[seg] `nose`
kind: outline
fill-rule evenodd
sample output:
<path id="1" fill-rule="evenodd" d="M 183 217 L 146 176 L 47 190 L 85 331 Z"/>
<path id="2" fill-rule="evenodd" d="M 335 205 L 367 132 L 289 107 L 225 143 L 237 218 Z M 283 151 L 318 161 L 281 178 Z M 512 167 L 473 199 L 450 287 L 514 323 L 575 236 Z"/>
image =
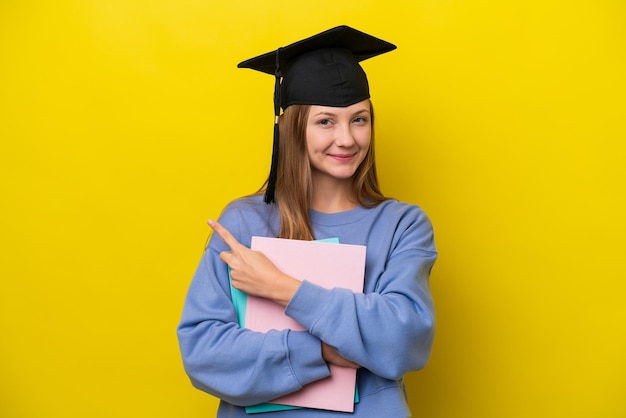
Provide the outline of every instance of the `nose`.
<path id="1" fill-rule="evenodd" d="M 343 123 L 338 125 L 337 129 L 336 131 L 335 142 L 336 146 L 348 148 L 352 146 L 355 142 L 355 138 L 354 138 L 350 123 Z"/>

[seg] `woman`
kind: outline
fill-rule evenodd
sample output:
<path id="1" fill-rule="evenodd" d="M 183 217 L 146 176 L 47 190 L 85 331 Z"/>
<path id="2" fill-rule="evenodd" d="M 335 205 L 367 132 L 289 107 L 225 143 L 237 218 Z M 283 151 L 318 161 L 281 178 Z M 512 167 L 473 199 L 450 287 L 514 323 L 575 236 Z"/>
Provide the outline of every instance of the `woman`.
<path id="1" fill-rule="evenodd" d="M 434 329 L 434 311 L 428 276 L 437 256 L 430 221 L 419 207 L 384 197 L 378 189 L 373 148 L 373 115 L 367 79 L 358 61 L 395 49 L 393 45 L 343 25 L 242 63 L 240 67 L 253 68 L 276 76 L 275 113 L 284 108 L 275 128 L 273 164 L 264 193 L 233 201 L 222 213 L 219 222 L 208 221 L 215 231 L 190 286 L 178 332 L 183 361 L 194 386 L 222 399 L 217 417 L 246 417 L 245 406 L 262 403 L 301 389 L 304 385 L 329 376 L 328 364 L 356 368 L 359 399 L 352 414 L 357 417 L 397 418 L 410 416 L 402 379 L 405 373 L 424 367 L 430 354 Z M 341 243 L 367 246 L 363 295 L 342 288 L 326 289 L 280 272 L 263 254 L 249 249 L 252 235 L 307 240 L 337 237 Z M 250 295 L 267 298 L 285 307 L 285 313 L 309 331 L 271 331 L 263 334 L 239 327 L 231 298 L 228 268 L 234 287 Z M 264 413 L 263 418 L 318 417 L 344 416 L 342 412 L 308 409 Z"/>

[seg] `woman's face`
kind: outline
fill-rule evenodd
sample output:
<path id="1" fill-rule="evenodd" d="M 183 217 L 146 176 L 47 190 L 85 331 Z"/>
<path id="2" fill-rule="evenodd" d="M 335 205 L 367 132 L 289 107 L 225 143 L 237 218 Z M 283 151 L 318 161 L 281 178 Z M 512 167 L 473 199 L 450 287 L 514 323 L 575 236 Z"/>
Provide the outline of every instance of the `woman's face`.
<path id="1" fill-rule="evenodd" d="M 312 105 L 309 112 L 306 131 L 306 143 L 313 179 L 324 177 L 329 177 L 340 180 L 348 179 L 352 177 L 368 152 L 371 139 L 371 116 L 369 99 L 347 107 L 331 107 Z"/>

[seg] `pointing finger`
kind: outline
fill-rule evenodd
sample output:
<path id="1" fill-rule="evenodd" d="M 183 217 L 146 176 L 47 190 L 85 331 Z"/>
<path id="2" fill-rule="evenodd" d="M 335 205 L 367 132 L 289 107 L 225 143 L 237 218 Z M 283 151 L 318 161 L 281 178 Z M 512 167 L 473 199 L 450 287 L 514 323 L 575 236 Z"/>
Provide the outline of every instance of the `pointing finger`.
<path id="1" fill-rule="evenodd" d="M 227 229 L 217 222 L 212 220 L 208 220 L 208 224 L 222 239 L 231 249 L 231 250 L 235 250 L 241 246 L 243 246 L 237 240 Z"/>

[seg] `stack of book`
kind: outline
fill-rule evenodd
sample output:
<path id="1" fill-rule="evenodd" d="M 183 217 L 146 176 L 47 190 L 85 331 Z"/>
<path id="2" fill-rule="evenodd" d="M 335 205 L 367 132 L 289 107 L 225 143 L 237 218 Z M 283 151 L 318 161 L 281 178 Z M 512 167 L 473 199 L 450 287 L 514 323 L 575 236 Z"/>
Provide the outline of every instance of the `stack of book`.
<path id="1" fill-rule="evenodd" d="M 308 241 L 261 237 L 252 237 L 251 248 L 264 254 L 284 273 L 300 280 L 305 280 L 329 289 L 336 287 L 348 289 L 356 293 L 362 293 L 364 276 L 366 246 L 341 244 L 335 239 L 316 241 Z M 305 386 L 300 390 L 265 403 L 245 408 L 248 413 L 264 412 L 297 408 L 311 408 L 350 412 L 354 411 L 354 403 L 358 401 L 358 392 L 356 388 L 356 369 L 330 365 L 330 376 Z M 289 329 L 297 331 L 305 331 L 304 327 L 286 315 L 282 306 L 267 299 L 247 295 L 231 286 L 231 294 L 240 326 L 259 332 L 266 332 L 272 329 L 277 330 Z"/>

